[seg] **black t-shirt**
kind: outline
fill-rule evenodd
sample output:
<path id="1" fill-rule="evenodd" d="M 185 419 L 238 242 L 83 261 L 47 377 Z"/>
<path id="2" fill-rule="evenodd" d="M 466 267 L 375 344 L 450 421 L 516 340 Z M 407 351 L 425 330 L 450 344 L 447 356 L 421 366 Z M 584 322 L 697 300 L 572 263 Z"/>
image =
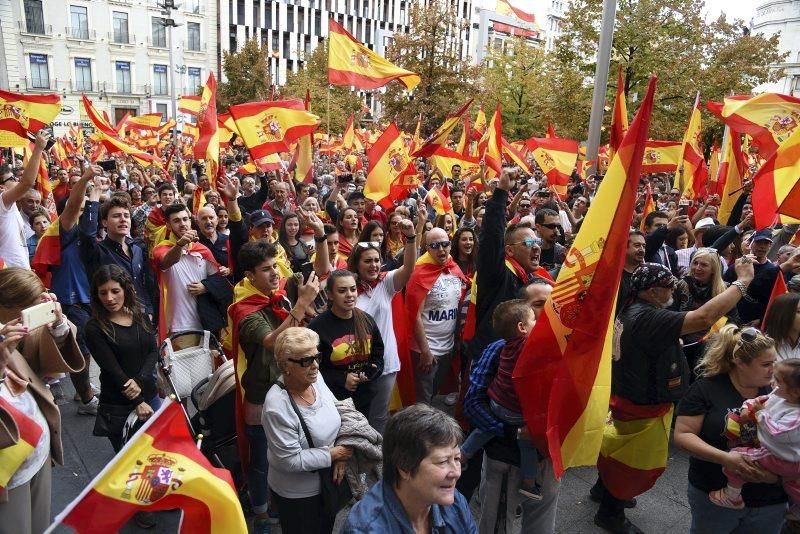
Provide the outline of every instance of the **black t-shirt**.
<path id="1" fill-rule="evenodd" d="M 677 416 L 690 416 L 705 415 L 699 436 L 702 440 L 716 448 L 725 451 L 729 450 L 727 440 L 724 435 L 726 424 L 726 416 L 729 410 L 741 407 L 745 400 L 733 385 L 728 374 L 721 374 L 713 377 L 700 379 L 693 384 L 684 398 L 679 402 Z M 720 465 L 690 456 L 688 476 L 690 484 L 705 492 L 709 492 L 725 487 L 727 480 Z M 779 484 L 756 484 L 748 483 L 743 486 L 742 496 L 747 507 L 757 507 L 778 504 L 786 501 L 786 495 Z M 759 395 L 769 394 L 770 389 L 766 387 L 759 390 Z"/>
<path id="2" fill-rule="evenodd" d="M 746 323 L 763 317 L 777 276 L 782 275 L 779 265 L 769 262 L 762 264 L 754 263 L 754 277 L 747 290 L 746 297 L 739 300 L 737 304 L 737 309 L 742 323 Z M 737 279 L 735 269 L 728 269 L 725 274 L 724 279 L 728 282 L 732 282 Z"/>

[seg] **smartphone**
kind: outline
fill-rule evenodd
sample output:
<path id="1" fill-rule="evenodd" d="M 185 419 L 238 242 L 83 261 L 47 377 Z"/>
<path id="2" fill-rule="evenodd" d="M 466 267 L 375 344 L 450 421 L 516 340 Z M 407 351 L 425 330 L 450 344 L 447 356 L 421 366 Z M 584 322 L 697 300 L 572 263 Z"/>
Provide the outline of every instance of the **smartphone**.
<path id="1" fill-rule="evenodd" d="M 307 283 L 310 276 L 313 271 L 314 273 L 314 268 L 313 263 L 309 262 L 303 263 L 300 268 L 300 271 L 303 277 L 303 284 Z"/>
<path id="2" fill-rule="evenodd" d="M 22 324 L 30 330 L 38 328 L 47 324 L 53 323 L 56 319 L 56 303 L 53 301 L 48 301 L 22 310 Z"/>
<path id="3" fill-rule="evenodd" d="M 341 185 L 342 184 L 353 182 L 353 175 L 349 173 L 345 173 L 347 174 L 343 174 L 338 177 L 338 181 Z"/>
<path id="4" fill-rule="evenodd" d="M 689 205 L 690 207 L 690 201 L 688 200 L 681 200 L 679 203 L 679 215 L 684 216 L 688 215 Z"/>
<path id="5" fill-rule="evenodd" d="M 97 161 L 97 165 L 101 167 L 104 171 L 109 172 L 117 172 L 117 164 L 116 160 L 110 159 L 112 160 L 105 160 Z"/>
<path id="6" fill-rule="evenodd" d="M 55 137 L 52 136 L 52 129 L 47 128 L 43 128 L 43 130 L 51 135 L 45 146 L 44 150 L 49 151 L 54 145 L 56 141 Z M 36 138 L 35 134 L 31 132 L 27 132 L 27 137 L 31 142 L 35 142 Z"/>

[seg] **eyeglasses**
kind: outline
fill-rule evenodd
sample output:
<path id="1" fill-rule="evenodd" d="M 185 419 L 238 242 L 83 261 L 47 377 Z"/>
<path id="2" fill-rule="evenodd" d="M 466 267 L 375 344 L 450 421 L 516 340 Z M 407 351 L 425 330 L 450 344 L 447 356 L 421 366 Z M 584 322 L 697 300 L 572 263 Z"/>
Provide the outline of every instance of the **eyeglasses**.
<path id="1" fill-rule="evenodd" d="M 541 248 L 541 243 L 542 243 L 541 239 L 537 238 L 528 237 L 519 242 L 511 243 L 508 245 L 517 245 L 522 244 L 527 248 L 531 248 L 536 247 Z"/>
<path id="2" fill-rule="evenodd" d="M 357 243 L 358 247 L 366 249 L 373 248 L 379 249 L 381 244 L 379 242 L 373 241 L 369 241 L 371 242 L 361 242 Z"/>
<path id="3" fill-rule="evenodd" d="M 541 223 L 540 226 L 547 228 L 551 230 L 557 229 L 561 229 L 563 225 L 556 223 L 546 223 L 548 224 Z"/>
<path id="4" fill-rule="evenodd" d="M 531 204 L 530 203 L 526 203 L 524 204 L 519 204 L 520 208 L 530 208 L 531 206 Z"/>
<path id="5" fill-rule="evenodd" d="M 0 181 L 0 185 L 4 185 L 9 182 L 13 182 L 15 183 L 19 181 L 17 177 L 12 176 L 2 181 Z"/>
<path id="6" fill-rule="evenodd" d="M 437 242 L 431 243 L 427 246 L 433 250 L 444 249 L 450 247 L 451 243 L 450 241 L 440 241 L 442 242 Z"/>
<path id="7" fill-rule="evenodd" d="M 311 366 L 314 361 L 318 364 L 321 362 L 321 355 L 319 352 L 314 355 L 305 357 L 297 359 L 291 358 L 286 358 L 291 362 L 295 363 L 303 367 L 307 367 Z"/>

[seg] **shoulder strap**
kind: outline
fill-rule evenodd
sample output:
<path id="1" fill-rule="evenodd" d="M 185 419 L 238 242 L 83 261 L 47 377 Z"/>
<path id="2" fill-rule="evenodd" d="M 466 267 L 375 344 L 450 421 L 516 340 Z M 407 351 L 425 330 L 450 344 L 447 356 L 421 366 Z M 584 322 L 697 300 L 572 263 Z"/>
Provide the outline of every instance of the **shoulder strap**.
<path id="1" fill-rule="evenodd" d="M 286 388 L 284 384 L 280 381 L 276 381 L 276 384 L 282 389 L 286 391 L 290 401 L 292 407 L 300 422 L 303 431 L 306 437 L 308 444 L 309 448 L 316 448 L 308 428 L 304 419 L 290 392 Z"/>

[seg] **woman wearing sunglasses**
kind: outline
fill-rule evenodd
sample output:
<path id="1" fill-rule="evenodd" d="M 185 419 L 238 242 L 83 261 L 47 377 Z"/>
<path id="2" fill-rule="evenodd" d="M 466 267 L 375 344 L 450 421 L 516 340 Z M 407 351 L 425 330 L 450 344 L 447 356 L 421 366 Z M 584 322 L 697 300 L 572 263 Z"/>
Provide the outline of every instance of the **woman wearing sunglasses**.
<path id="1" fill-rule="evenodd" d="M 691 533 L 705 533 L 758 532 L 763 534 L 780 532 L 787 506 L 787 498 L 776 476 L 761 467 L 755 462 L 730 449 L 747 443 L 748 427 L 738 427 L 738 413 L 732 411 L 741 407 L 744 401 L 770 393 L 773 367 L 777 357 L 773 339 L 750 327 L 742 329 L 734 325 L 726 325 L 711 339 L 708 349 L 700 363 L 701 378 L 694 383 L 678 405 L 674 437 L 675 444 L 690 453 L 688 500 L 692 514 Z M 741 509 L 723 508 L 712 503 L 708 493 L 724 488 L 726 483 L 723 467 L 747 481 L 741 492 L 745 507 Z M 733 427 L 743 429 L 735 434 L 730 431 Z"/>
<path id="2" fill-rule="evenodd" d="M 341 425 L 341 418 L 335 404 L 335 397 L 319 375 L 320 357 L 318 350 L 319 336 L 311 329 L 299 327 L 289 327 L 276 338 L 274 353 L 281 375 L 267 393 L 262 414 L 262 424 L 269 441 L 267 456 L 269 465 L 268 480 L 274 501 L 277 505 L 282 531 L 295 534 L 320 534 L 332 532 L 335 518 L 324 514 L 319 470 L 333 468 L 334 483 L 343 483 L 346 460 L 352 455 L 352 449 L 342 446 L 333 446 Z"/>
<path id="3" fill-rule="evenodd" d="M 388 417 L 388 405 L 398 372 L 401 371 L 401 355 L 398 349 L 398 342 L 405 344 L 410 336 L 405 327 L 405 320 L 400 316 L 405 313 L 402 295 L 397 295 L 406 285 L 413 271 L 417 257 L 416 235 L 413 223 L 409 220 L 402 220 L 400 230 L 406 241 L 403 258 L 403 267 L 390 271 L 381 271 L 382 260 L 379 244 L 372 242 L 358 242 L 348 260 L 348 270 L 355 274 L 358 294 L 356 306 L 374 318 L 384 342 L 384 365 L 383 374 L 374 380 L 372 384 L 374 395 L 370 409 L 369 422 L 377 430 L 382 433 Z M 403 372 L 413 373 L 410 368 Z M 413 376 L 410 383 L 413 389 Z"/>

